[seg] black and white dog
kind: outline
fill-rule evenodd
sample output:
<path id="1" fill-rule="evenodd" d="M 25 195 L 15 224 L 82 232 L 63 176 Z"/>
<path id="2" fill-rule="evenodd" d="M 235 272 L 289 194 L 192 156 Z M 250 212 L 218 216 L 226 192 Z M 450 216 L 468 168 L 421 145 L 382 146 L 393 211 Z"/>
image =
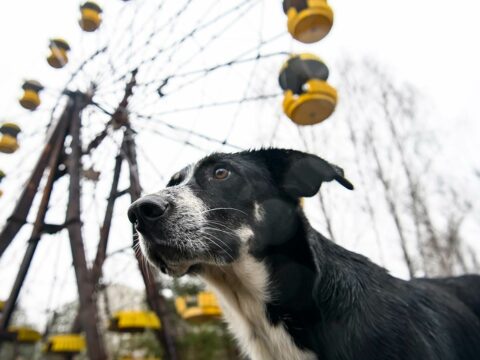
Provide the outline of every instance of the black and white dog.
<path id="1" fill-rule="evenodd" d="M 298 199 L 315 195 L 323 182 L 335 180 L 350 190 L 354 187 L 344 177 L 341 169 L 315 156 L 292 150 L 264 149 L 230 154 L 213 154 L 175 174 L 164 190 L 141 198 L 131 205 L 128 216 L 139 232 L 142 251 L 150 261 L 163 272 L 176 277 L 186 274 L 197 274 L 216 292 L 231 330 L 246 354 L 253 360 L 294 360 L 307 359 L 336 360 L 440 360 L 480 359 L 480 276 L 473 275 L 446 279 L 417 279 L 406 281 L 392 277 L 383 269 L 362 256 L 351 252 L 331 242 L 311 227 L 302 210 Z"/>

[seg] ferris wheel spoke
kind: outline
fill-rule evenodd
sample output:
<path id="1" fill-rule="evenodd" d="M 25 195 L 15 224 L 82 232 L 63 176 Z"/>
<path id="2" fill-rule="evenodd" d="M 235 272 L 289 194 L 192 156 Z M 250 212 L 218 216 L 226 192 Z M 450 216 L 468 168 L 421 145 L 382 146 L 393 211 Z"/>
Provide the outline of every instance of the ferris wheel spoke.
<path id="1" fill-rule="evenodd" d="M 283 52 L 277 52 L 265 54 L 258 53 L 255 57 L 244 58 L 236 57 L 230 61 L 218 64 L 205 68 L 192 70 L 190 71 L 181 73 L 173 72 L 159 83 L 158 80 L 153 80 L 149 82 L 144 83 L 140 83 L 136 86 L 141 87 L 148 87 L 152 85 L 161 85 L 174 79 L 189 77 L 193 75 L 200 75 L 193 80 L 193 82 L 197 81 L 203 78 L 207 75 L 217 70 L 233 66 L 239 64 L 243 64 L 251 62 L 256 62 L 260 60 L 267 59 L 272 57 L 289 55 L 287 54 L 289 53 L 281 51 Z M 176 90 L 181 89 L 187 85 L 181 85 Z M 190 79 L 187 84 L 191 84 L 192 80 Z M 241 56 L 245 56 L 242 53 Z M 257 46 L 257 50 L 259 49 Z"/>
<path id="2" fill-rule="evenodd" d="M 113 82 L 124 79 L 130 73 L 135 69 L 142 67 L 144 65 L 157 60 L 157 59 L 161 54 L 165 54 L 166 51 L 176 48 L 187 40 L 195 35 L 201 31 L 215 24 L 226 16 L 228 16 L 234 13 L 243 7 L 253 2 L 255 0 L 243 0 L 238 4 L 208 21 L 190 30 L 187 34 L 183 36 L 179 39 L 166 46 L 161 48 L 153 55 L 142 60 L 119 77 L 115 78 Z"/>
<path id="3" fill-rule="evenodd" d="M 170 78 L 180 78 L 195 75 L 199 75 L 195 78 L 191 79 L 183 84 L 178 86 L 174 91 L 178 91 L 203 79 L 207 75 L 213 72 L 213 71 L 238 64 L 247 63 L 253 61 L 257 61 L 277 56 L 289 54 L 285 52 L 276 52 L 268 54 L 259 55 L 259 51 L 262 47 L 279 39 L 284 36 L 287 32 L 282 32 L 268 39 L 260 41 L 256 46 L 244 51 L 229 61 L 221 64 L 202 69 L 194 70 L 184 73 L 176 74 L 174 73 L 164 78 L 159 82 L 152 81 L 137 85 L 140 87 L 148 87 L 156 85 L 156 89 L 155 89 L 160 96 L 166 96 L 164 88 L 169 82 Z M 245 60 L 244 57 L 253 52 L 257 52 L 257 56 Z M 156 100 L 151 104 L 156 104 Z M 148 92 L 145 89 L 144 93 Z"/>
<path id="4" fill-rule="evenodd" d="M 67 81 L 63 91 L 61 95 L 63 95 L 63 92 L 67 90 L 69 86 L 72 82 L 77 76 L 78 74 L 82 72 L 84 67 L 88 64 L 94 59 L 98 56 L 106 51 L 107 47 L 102 47 L 104 48 L 99 49 L 92 54 L 79 65 L 76 70 L 72 72 L 68 80 Z M 52 109 L 50 113 L 50 117 L 49 128 L 55 119 L 54 117 L 59 106 L 62 101 L 62 96 L 59 96 Z"/>
<path id="5" fill-rule="evenodd" d="M 210 151 L 192 142 L 187 138 L 188 139 L 180 139 L 176 137 L 172 136 L 160 131 L 156 128 L 143 127 L 143 129 L 160 136 L 164 138 L 193 148 L 197 150 L 199 150 L 206 154 L 210 152 Z M 190 135 L 194 135 L 192 134 L 187 134 Z M 213 140 L 208 140 L 211 141 Z M 216 142 L 218 141 L 213 141 Z"/>
<path id="6" fill-rule="evenodd" d="M 138 146 L 137 144 L 137 148 L 139 149 L 140 154 L 146 161 L 154 171 L 157 177 L 162 181 L 166 180 L 165 179 L 163 175 L 156 165 L 155 164 L 153 160 L 147 155 L 147 151 L 144 150 L 142 146 Z"/>
<path id="7" fill-rule="evenodd" d="M 137 119 L 148 120 L 153 120 L 160 125 L 167 128 L 174 130 L 178 132 L 189 134 L 207 141 L 215 143 L 232 148 L 238 150 L 242 150 L 242 148 L 236 145 L 227 142 L 223 140 L 216 139 L 207 135 L 196 132 L 192 130 L 181 127 L 177 125 L 173 125 L 165 121 L 155 118 L 148 116 L 144 116 L 137 114 L 133 114 Z"/>
<path id="8" fill-rule="evenodd" d="M 241 103 L 238 103 L 233 114 L 229 129 L 227 131 L 225 137 L 225 141 L 228 141 L 235 127 L 238 117 L 240 113 L 241 105 Z M 249 78 L 247 82 L 244 90 L 243 97 L 245 98 L 251 90 L 252 80 L 253 82 L 255 72 L 256 72 L 258 64 L 258 60 L 254 65 L 250 73 Z M 259 47 L 258 50 L 260 49 Z"/>
<path id="9" fill-rule="evenodd" d="M 135 1 L 135 9 L 130 21 L 128 25 L 124 27 L 120 33 L 115 35 L 117 36 L 118 40 L 115 47 L 111 47 L 111 49 L 117 49 L 119 44 L 125 40 L 125 38 L 129 38 L 128 42 L 125 45 L 122 49 L 120 53 L 130 50 L 131 47 L 135 38 L 136 33 L 134 31 L 134 26 L 140 12 L 140 10 L 149 2 L 146 0 L 140 1 Z"/>
<path id="10" fill-rule="evenodd" d="M 240 104 L 247 102 L 251 102 L 260 101 L 273 98 L 277 98 L 281 96 L 281 93 L 277 93 L 273 94 L 264 94 L 256 96 L 250 97 L 246 97 L 239 99 L 208 103 L 209 104 L 200 104 L 182 108 L 178 108 L 164 111 L 152 114 L 147 116 L 136 113 L 134 114 L 138 117 L 153 119 L 156 117 L 161 116 L 172 114 L 176 114 L 182 112 L 187 112 L 206 109 L 233 105 Z"/>
<path id="11" fill-rule="evenodd" d="M 165 30 L 170 26 L 176 23 L 189 7 L 193 0 L 187 0 L 181 8 L 164 23 L 160 27 L 154 26 L 154 28 L 140 45 L 141 46 L 134 47 L 130 43 L 126 46 L 118 50 L 114 50 L 115 52 L 109 54 L 109 62 L 114 63 L 113 59 L 115 59 L 115 63 L 123 64 L 127 69 L 128 67 L 130 58 L 133 54 L 137 54 L 141 51 L 146 49 L 152 40 L 156 36 L 161 32 Z M 126 77 L 131 73 L 131 70 L 127 70 L 121 77 L 117 78 L 114 82 L 123 80 Z M 159 3 L 160 11 L 161 9 L 160 5 Z"/>
<path id="12" fill-rule="evenodd" d="M 164 23 L 158 27 L 156 25 L 151 31 L 142 42 L 142 43 L 134 47 L 132 43 L 130 42 L 126 45 L 120 48 L 117 46 L 111 48 L 113 49 L 110 57 L 115 59 L 116 61 L 120 60 L 124 60 L 126 64 L 130 56 L 137 53 L 146 47 L 152 40 L 156 36 L 161 32 L 167 29 L 167 27 L 171 25 L 176 22 L 189 7 L 193 0 L 186 0 L 183 6 Z M 134 35 L 140 35 L 140 32 L 147 28 L 148 24 L 153 20 L 159 21 L 158 13 L 162 10 L 162 8 L 165 2 L 163 1 L 157 6 L 157 11 L 152 12 L 152 15 L 149 20 L 142 24 L 142 28 Z M 121 43 L 123 39 L 119 35 L 119 42 Z M 127 28 L 133 28 L 133 22 Z"/>
<path id="13" fill-rule="evenodd" d="M 245 16 L 259 4 L 258 2 L 254 2 L 234 17 L 228 24 L 217 31 L 208 39 L 203 43 L 199 45 L 199 50 L 182 62 L 176 65 L 176 68 L 171 72 L 174 74 L 184 67 L 190 63 L 207 49 L 211 45 L 217 40 L 223 36 L 237 23 L 242 20 Z M 180 47 L 187 42 L 183 42 L 178 45 L 178 47 L 171 49 L 167 59 L 167 63 L 172 62 L 173 58 L 178 51 Z"/>
<path id="14" fill-rule="evenodd" d="M 214 8 L 218 5 L 217 1 L 211 1 L 211 4 L 206 8 L 204 12 L 200 14 L 194 25 L 194 28 L 200 26 L 201 22 L 206 18 L 208 14 L 212 12 Z M 150 74 L 154 71 L 155 67 L 155 65 L 159 65 L 163 66 L 168 63 L 168 59 L 167 61 L 165 61 L 161 64 L 156 64 L 156 62 L 150 62 L 152 63 L 146 65 L 146 69 L 144 72 L 144 78 L 148 78 Z M 168 32 L 165 41 L 169 41 L 174 32 L 172 27 Z M 175 52 L 171 51 L 169 55 L 169 59 L 173 59 Z"/>

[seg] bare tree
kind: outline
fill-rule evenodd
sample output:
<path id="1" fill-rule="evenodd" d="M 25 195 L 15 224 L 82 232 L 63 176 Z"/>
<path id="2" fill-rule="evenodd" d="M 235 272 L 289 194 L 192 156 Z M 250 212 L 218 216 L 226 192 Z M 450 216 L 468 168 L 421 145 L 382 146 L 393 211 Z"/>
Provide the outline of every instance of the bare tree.
<path id="1" fill-rule="evenodd" d="M 462 236 L 462 227 L 466 218 L 470 216 L 472 207 L 461 192 L 455 191 L 445 174 L 436 172 L 432 165 L 437 149 L 437 143 L 431 131 L 424 126 L 420 95 L 412 87 L 396 81 L 394 77 L 371 61 L 356 62 L 346 61 L 341 64 L 340 93 L 343 101 L 335 120 L 335 130 L 339 141 L 350 143 L 351 147 L 340 147 L 354 152 L 347 157 L 353 159 L 358 177 L 363 188 L 369 189 L 363 192 L 364 211 L 371 223 L 372 235 L 376 238 L 378 246 L 394 241 L 391 234 L 395 234 L 410 276 L 428 275 L 432 276 L 453 274 L 472 270 L 476 263 L 475 256 L 465 256 L 471 253 Z M 334 224 L 331 220 L 336 213 L 329 212 L 325 199 L 321 198 L 321 209 L 326 219 L 328 231 L 332 237 Z M 323 133 L 321 128 L 314 133 Z"/>

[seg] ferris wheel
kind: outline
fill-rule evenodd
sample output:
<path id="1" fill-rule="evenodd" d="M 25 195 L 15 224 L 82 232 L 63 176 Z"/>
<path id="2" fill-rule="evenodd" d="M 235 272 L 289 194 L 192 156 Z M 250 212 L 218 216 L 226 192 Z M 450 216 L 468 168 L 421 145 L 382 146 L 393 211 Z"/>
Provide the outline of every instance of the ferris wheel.
<path id="1" fill-rule="evenodd" d="M 100 330 L 96 297 L 101 285 L 116 281 L 143 284 L 149 308 L 141 311 L 123 308 L 111 314 L 108 331 L 125 332 L 149 329 L 155 331 L 168 359 L 176 359 L 171 321 L 161 287 L 148 267 L 144 266 L 131 230 L 123 217 L 129 202 L 163 185 L 167 176 L 187 161 L 212 151 L 229 151 L 275 144 L 291 144 L 291 130 L 298 126 L 319 124 L 333 114 L 337 103 L 337 91 L 328 81 L 330 69 L 317 55 L 306 52 L 293 53 L 291 48 L 321 41 L 332 29 L 334 14 L 326 0 L 243 0 L 227 2 L 186 0 L 175 2 L 144 0 L 118 1 L 103 4 L 87 1 L 78 4 L 78 23 L 70 33 L 46 41 L 48 53 L 45 63 L 49 77 L 24 80 L 18 106 L 23 108 L 20 117 L 1 117 L 0 157 L 7 159 L 0 164 L 0 198 L 2 230 L 0 234 L 0 268 L 2 281 L 11 285 L 4 302 L 0 302 L 0 343 L 33 344 L 43 340 L 43 352 L 55 354 L 75 354 L 86 348 L 90 359 L 103 359 L 107 357 Z M 80 310 L 69 332 L 54 334 L 18 326 L 11 319 L 19 305 L 44 325 L 49 324 L 57 306 L 78 297 Z M 215 300 L 209 293 L 199 293 L 195 299 L 177 298 L 177 311 L 184 319 L 197 321 L 221 315 Z M 42 300 L 38 290 L 43 286 L 49 289 Z M 14 275 L 6 267 L 18 269 Z"/>

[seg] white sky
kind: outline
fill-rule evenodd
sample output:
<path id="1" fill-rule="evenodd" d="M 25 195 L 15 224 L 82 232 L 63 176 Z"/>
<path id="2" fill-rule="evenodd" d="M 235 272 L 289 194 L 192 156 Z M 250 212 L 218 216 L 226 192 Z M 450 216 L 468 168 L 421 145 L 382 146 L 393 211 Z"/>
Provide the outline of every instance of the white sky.
<path id="1" fill-rule="evenodd" d="M 304 46 L 286 37 L 272 47 L 273 50 L 301 50 L 316 53 L 328 63 L 332 73 L 331 82 L 335 83 L 335 62 L 346 57 L 361 58 L 365 56 L 377 60 L 398 77 L 416 86 L 439 119 L 439 127 L 445 136 L 450 138 L 449 146 L 458 146 L 459 152 L 453 152 L 460 162 L 464 157 L 476 159 L 480 143 L 480 131 L 478 99 L 480 92 L 480 51 L 478 37 L 480 33 L 480 3 L 472 0 L 406 0 L 400 1 L 378 0 L 333 0 L 329 2 L 335 11 L 335 25 L 330 35 L 318 44 Z M 17 0 L 4 3 L 0 23 L 0 46 L 3 50 L 0 62 L 0 121 L 18 121 L 25 132 L 24 151 L 9 157 L 0 153 L 0 167 L 7 172 L 31 164 L 43 139 L 39 132 L 48 119 L 49 111 L 41 110 L 32 118 L 19 107 L 17 102 L 23 78 L 38 78 L 47 88 L 43 97 L 50 106 L 65 82 L 73 66 L 60 71 L 49 69 L 45 61 L 49 38 L 59 36 L 67 38 L 72 46 L 72 62 L 77 64 L 96 47 L 115 36 L 115 29 L 125 27 L 130 18 L 128 10 L 120 17 L 115 17 L 123 3 L 119 0 L 98 1 L 105 9 L 105 23 L 98 34 L 82 34 L 76 22 L 79 2 L 60 0 Z M 238 54 L 256 45 L 256 18 L 263 17 L 263 29 L 266 34 L 276 34 L 285 29 L 286 20 L 281 9 L 281 1 L 264 0 L 256 14 L 244 19 L 215 52 L 220 63 L 230 60 L 230 54 Z M 18 245 L 6 255 L 8 261 L 0 260 L 0 298 L 5 297 L 9 290 L 23 246 Z M 184 150 L 174 161 L 162 153 L 160 167 L 167 176 L 176 168 L 200 156 L 196 151 Z M 55 249 L 54 239 L 49 239 L 49 245 L 40 254 L 36 269 L 56 265 L 49 261 L 51 248 L 68 259 L 68 248 Z M 0 222 L 7 217 L 2 201 L 12 203 L 18 184 L 18 179 L 11 179 L 4 182 L 5 197 L 0 200 Z M 203 117 L 194 127 L 220 136 L 227 131 L 219 122 L 205 123 Z M 224 80 L 236 85 L 245 83 L 246 71 L 240 68 Z M 256 138 L 243 133 L 234 137 L 236 142 L 244 146 L 254 146 Z M 45 292 L 51 280 L 34 278 L 39 284 L 28 288 L 31 293 Z M 247 117 L 248 112 L 240 114 L 241 121 L 251 121 L 251 126 L 258 126 L 259 132 L 270 133 L 269 125 L 257 125 Z M 277 98 L 276 108 L 262 110 L 263 116 L 278 117 L 280 103 Z M 205 103 L 212 102 L 211 83 L 204 82 L 202 91 L 206 90 Z M 56 291 L 69 293 L 64 300 L 76 295 L 70 281 L 68 288 Z M 145 179 L 145 188 L 151 190 L 158 186 L 158 176 L 154 182 Z M 278 66 L 272 71 L 263 71 L 262 76 L 276 79 Z M 201 11 L 215 2 L 196 0 Z M 128 230 L 125 236 L 116 249 L 129 244 Z M 192 94 L 198 94 L 198 88 L 194 88 L 191 94 L 187 92 L 184 98 L 190 101 Z M 202 62 L 212 65 L 216 62 L 206 55 Z M 123 266 L 112 265 L 112 272 L 124 271 Z M 140 11 L 140 19 L 150 17 L 148 11 Z M 176 26 L 187 28 L 190 24 L 185 20 Z M 144 141 L 154 143 L 158 140 L 145 136 Z M 48 301 L 48 296 L 44 294 L 42 308 Z M 115 103 L 116 98 L 106 99 L 107 103 Z M 95 223 L 88 234 L 95 234 Z M 241 98 L 232 90 L 232 98 Z M 127 271 L 137 271 L 130 264 Z M 191 68 L 206 67 L 203 63 Z M 393 266 L 393 272 L 403 273 Z M 92 212 L 99 211 L 92 205 Z M 166 0 L 171 6 L 174 0 Z M 224 112 L 221 116 L 232 116 Z M 230 4 L 224 0 L 221 5 Z M 178 101 L 171 106 L 178 107 Z"/>
<path id="2" fill-rule="evenodd" d="M 403 78 L 416 85 L 432 99 L 441 112 L 465 118 L 475 118 L 478 114 L 476 103 L 480 88 L 480 52 L 478 44 L 480 3 L 470 0 L 458 0 L 454 3 L 444 0 L 401 1 L 369 0 L 329 1 L 335 11 L 336 21 L 333 31 L 323 42 L 308 47 L 309 51 L 321 50 L 324 58 L 328 60 L 344 54 L 365 55 L 379 60 L 390 67 Z M 38 70 L 43 64 L 48 38 L 61 34 L 64 38 L 72 38 L 64 29 L 72 28 L 72 20 L 76 18 L 78 1 L 48 0 L 41 1 L 27 0 L 17 0 L 6 3 L 0 24 L 0 41 L 3 51 L 0 89 L 1 93 L 0 106 L 9 109 L 18 93 L 18 85 L 24 77 L 39 77 Z M 278 13 L 280 9 L 274 8 L 276 1 L 265 1 L 272 8 L 267 10 Z M 104 1 L 104 6 L 108 10 L 109 3 Z M 277 23 L 271 25 L 279 27 L 284 25 Z"/>

